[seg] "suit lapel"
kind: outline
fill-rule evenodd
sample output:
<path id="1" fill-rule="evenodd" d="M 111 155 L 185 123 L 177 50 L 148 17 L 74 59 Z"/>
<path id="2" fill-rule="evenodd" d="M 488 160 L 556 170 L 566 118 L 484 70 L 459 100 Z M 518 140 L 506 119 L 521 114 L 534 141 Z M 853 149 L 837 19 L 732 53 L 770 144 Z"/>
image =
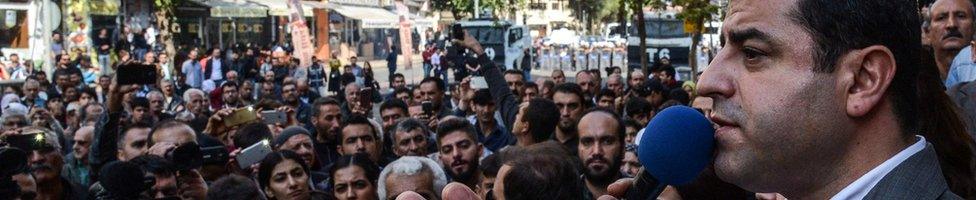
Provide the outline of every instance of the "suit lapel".
<path id="1" fill-rule="evenodd" d="M 932 145 L 927 143 L 925 148 L 900 164 L 890 172 L 876 185 L 871 190 L 864 199 L 936 199 L 948 191 L 948 187 L 941 171 L 940 165 L 935 151 Z"/>

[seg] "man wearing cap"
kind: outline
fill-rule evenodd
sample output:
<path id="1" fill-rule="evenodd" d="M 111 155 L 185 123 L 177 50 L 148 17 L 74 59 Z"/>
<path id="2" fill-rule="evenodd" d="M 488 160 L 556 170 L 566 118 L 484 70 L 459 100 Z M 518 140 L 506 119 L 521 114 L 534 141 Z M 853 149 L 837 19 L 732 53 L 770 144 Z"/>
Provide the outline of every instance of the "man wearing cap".
<path id="1" fill-rule="evenodd" d="M 279 151 L 284 150 L 292 151 L 299 155 L 310 169 L 312 181 L 316 188 L 325 191 L 331 191 L 329 190 L 324 190 L 328 184 L 327 180 L 329 176 L 324 171 L 320 163 L 316 159 L 315 150 L 310 131 L 299 126 L 292 126 L 282 130 L 280 135 L 273 140 L 272 146 Z"/>
<path id="2" fill-rule="evenodd" d="M 44 128 L 32 127 L 26 127 L 18 134 L 32 134 L 37 133 L 43 142 L 41 148 L 29 150 L 29 162 L 32 175 L 36 178 L 37 184 L 37 199 L 85 199 L 87 196 L 87 188 L 72 182 L 62 176 L 62 169 L 64 166 L 64 158 L 61 153 L 61 147 L 57 140 L 57 135 L 52 131 Z"/>

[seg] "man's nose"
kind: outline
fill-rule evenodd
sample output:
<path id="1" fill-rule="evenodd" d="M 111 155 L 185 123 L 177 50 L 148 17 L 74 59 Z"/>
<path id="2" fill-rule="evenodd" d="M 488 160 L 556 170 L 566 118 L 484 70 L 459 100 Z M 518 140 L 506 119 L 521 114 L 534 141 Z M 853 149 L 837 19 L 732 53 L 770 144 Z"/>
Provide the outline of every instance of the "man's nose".
<path id="1" fill-rule="evenodd" d="M 729 48 L 724 48 L 709 65 L 709 67 L 702 73 L 697 87 L 699 95 L 711 97 L 728 97 L 734 95 L 734 87 L 731 74 L 735 72 L 735 67 L 733 60 L 735 59 L 730 59 L 727 52 Z"/>

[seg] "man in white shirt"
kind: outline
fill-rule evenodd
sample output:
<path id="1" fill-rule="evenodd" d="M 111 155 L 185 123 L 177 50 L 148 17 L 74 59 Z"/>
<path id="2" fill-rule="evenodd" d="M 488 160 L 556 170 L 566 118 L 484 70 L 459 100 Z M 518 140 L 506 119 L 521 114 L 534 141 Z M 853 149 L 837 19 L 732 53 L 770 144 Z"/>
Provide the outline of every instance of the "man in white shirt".
<path id="1" fill-rule="evenodd" d="M 204 76 L 204 80 L 210 80 L 214 82 L 214 85 L 219 85 L 223 80 L 223 75 L 229 70 L 229 66 L 223 66 L 223 60 L 221 56 L 221 48 L 213 48 L 210 52 L 210 58 L 207 62 L 203 76 Z"/>
<path id="2" fill-rule="evenodd" d="M 723 180 L 753 192 L 777 192 L 790 199 L 959 199 L 948 187 L 935 150 L 921 135 L 951 133 L 926 133 L 918 124 L 933 117 L 926 116 L 917 108 L 923 104 L 916 99 L 916 84 L 927 85 L 939 80 L 917 79 L 921 61 L 920 24 L 915 2 L 911 0 L 866 0 L 838 2 L 827 0 L 789 0 L 772 3 L 762 0 L 731 1 L 722 29 L 725 45 L 702 75 L 697 88 L 700 95 L 713 98 L 713 110 L 709 117 L 717 126 L 714 165 L 715 174 Z M 972 158 L 970 151 L 963 149 L 961 157 Z M 970 170 L 968 163 L 963 170 Z"/>

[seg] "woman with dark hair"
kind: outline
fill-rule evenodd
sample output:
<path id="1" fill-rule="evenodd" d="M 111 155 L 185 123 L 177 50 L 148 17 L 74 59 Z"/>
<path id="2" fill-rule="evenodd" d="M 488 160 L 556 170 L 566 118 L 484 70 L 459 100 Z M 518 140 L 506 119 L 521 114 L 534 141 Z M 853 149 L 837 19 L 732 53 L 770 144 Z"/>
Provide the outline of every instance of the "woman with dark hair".
<path id="1" fill-rule="evenodd" d="M 258 173 L 258 180 L 260 185 L 268 199 L 275 200 L 318 200 L 331 199 L 324 193 L 318 191 L 314 191 L 310 183 L 309 168 L 298 155 L 291 151 L 285 150 L 269 154 L 261 161 Z"/>
<path id="2" fill-rule="evenodd" d="M 329 183 L 332 189 L 333 194 L 338 200 L 359 199 L 373 200 L 378 199 L 377 192 L 377 182 L 380 171 L 378 166 L 373 162 L 369 158 L 366 154 L 360 153 L 343 156 L 338 159 L 328 171 L 331 175 Z"/>

